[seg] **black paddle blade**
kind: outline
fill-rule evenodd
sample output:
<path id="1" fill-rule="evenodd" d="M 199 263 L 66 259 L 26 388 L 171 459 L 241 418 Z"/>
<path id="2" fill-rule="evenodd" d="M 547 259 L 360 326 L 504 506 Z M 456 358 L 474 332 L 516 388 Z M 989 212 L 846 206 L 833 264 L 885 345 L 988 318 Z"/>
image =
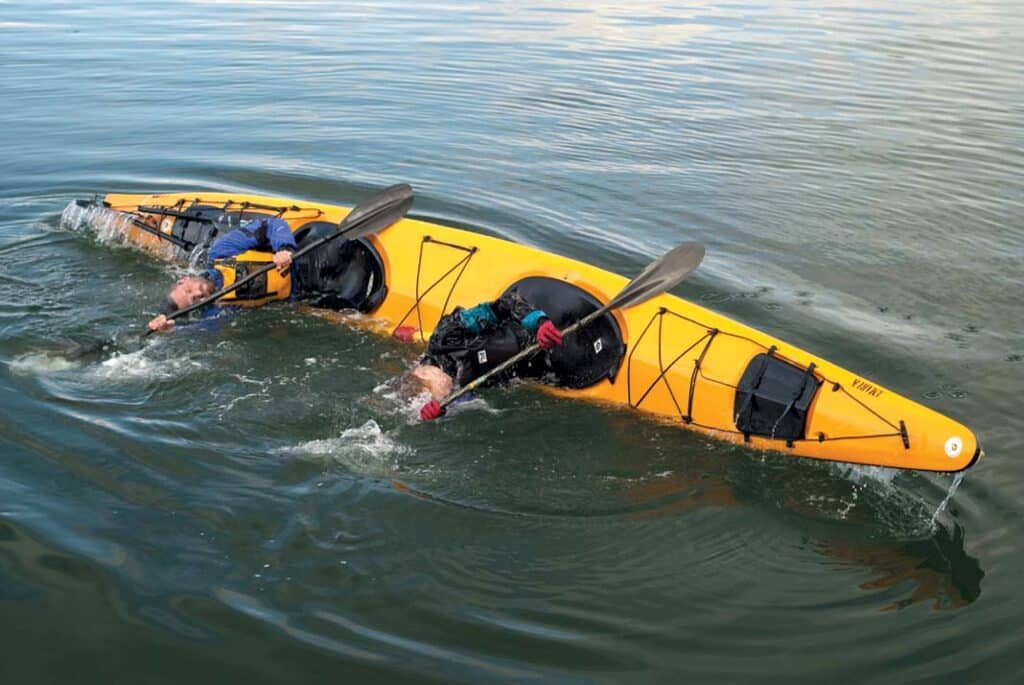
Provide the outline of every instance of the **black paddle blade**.
<path id="1" fill-rule="evenodd" d="M 705 254 L 705 246 L 699 242 L 686 242 L 674 248 L 650 264 L 605 306 L 606 310 L 633 306 L 659 294 L 666 292 L 683 280 L 699 266 Z"/>
<path id="2" fill-rule="evenodd" d="M 72 340 L 64 341 L 59 350 L 53 353 L 70 362 L 85 363 L 91 363 L 103 361 L 116 355 L 138 350 L 141 346 L 141 338 L 136 335 L 127 335 L 120 338 L 114 337 L 101 340 L 82 341 Z"/>
<path id="3" fill-rule="evenodd" d="M 409 210 L 413 201 L 413 190 L 409 184 L 401 183 L 385 189 L 367 201 L 353 208 L 347 216 L 339 223 L 339 231 L 345 234 L 346 239 L 352 240 L 381 231 L 402 218 Z"/>
<path id="4" fill-rule="evenodd" d="M 112 355 L 116 349 L 116 344 L 112 339 L 110 339 L 78 343 L 80 342 L 73 342 L 59 352 L 59 356 L 70 362 L 77 362 L 86 363 L 97 362 L 105 359 Z"/>

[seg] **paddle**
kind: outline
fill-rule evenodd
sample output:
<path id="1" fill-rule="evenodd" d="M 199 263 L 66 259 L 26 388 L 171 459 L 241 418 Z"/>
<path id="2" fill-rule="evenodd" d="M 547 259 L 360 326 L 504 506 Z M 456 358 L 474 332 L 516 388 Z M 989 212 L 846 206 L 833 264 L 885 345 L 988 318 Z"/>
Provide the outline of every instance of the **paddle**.
<path id="1" fill-rule="evenodd" d="M 686 242 L 671 250 L 650 264 L 621 290 L 614 298 L 602 307 L 561 331 L 563 337 L 569 335 L 592 322 L 612 309 L 624 309 L 641 303 L 672 288 L 683 280 L 699 266 L 705 254 L 704 244 L 697 242 Z M 485 374 L 475 379 L 447 397 L 440 403 L 442 408 L 446 407 L 462 395 L 479 387 L 489 379 L 538 351 L 541 347 L 535 343 Z"/>
<path id="2" fill-rule="evenodd" d="M 408 212 L 413 200 L 413 189 L 407 184 L 397 184 L 382 191 L 369 200 L 356 207 L 340 222 L 338 230 L 333 234 L 321 238 L 294 252 L 292 256 L 293 262 L 309 252 L 344 235 L 349 239 L 356 239 L 373 234 L 391 225 L 400 219 Z M 167 315 L 167 319 L 172 320 L 188 314 L 209 304 L 275 268 L 274 264 L 270 263 L 228 286 L 193 304 Z M 143 336 L 144 338 L 155 331 L 147 328 Z"/>

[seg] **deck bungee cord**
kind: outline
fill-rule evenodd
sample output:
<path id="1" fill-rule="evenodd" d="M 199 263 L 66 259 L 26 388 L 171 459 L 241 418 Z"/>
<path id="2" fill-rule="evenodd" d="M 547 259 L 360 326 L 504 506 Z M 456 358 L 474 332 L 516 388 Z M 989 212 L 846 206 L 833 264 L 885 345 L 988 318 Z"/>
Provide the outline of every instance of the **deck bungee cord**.
<path id="1" fill-rule="evenodd" d="M 671 397 L 680 421 L 688 425 L 742 436 L 745 442 L 750 442 L 753 432 L 735 429 L 731 430 L 696 422 L 692 416 L 696 384 L 698 376 L 706 381 L 729 388 L 743 395 L 742 403 L 734 416 L 734 422 L 740 426 L 744 420 L 744 415 L 752 406 L 770 360 L 774 358 L 796 367 L 796 362 L 779 354 L 777 346 L 767 346 L 746 336 L 708 327 L 699 321 L 662 307 L 651 318 L 638 337 L 627 358 L 628 405 L 640 410 L 644 401 L 659 383 L 663 383 Z M 894 432 L 856 435 L 827 435 L 820 430 L 814 438 L 798 437 L 785 437 L 787 447 L 792 447 L 796 441 L 813 440 L 820 443 L 828 441 L 888 438 L 899 438 L 905 450 L 910 448 L 909 435 L 904 421 L 887 419 L 849 392 L 838 381 L 833 381 L 816 371 L 816 365 L 813 361 L 804 369 L 799 383 L 773 423 L 768 437 L 777 438 L 779 425 L 798 408 L 798 401 L 809 388 L 808 383 L 813 382 L 816 386 L 830 386 L 831 392 L 843 392 L 854 402 L 888 426 Z M 764 353 L 754 374 L 754 383 L 747 388 L 705 375 L 702 368 L 702 362 L 718 336 L 734 337 L 763 349 Z M 657 328 L 658 362 L 659 373 L 635 401 L 632 396 L 632 375 L 631 362 L 633 353 L 644 340 L 655 321 L 659 324 Z M 666 366 L 661 362 L 664 345 L 662 319 L 666 316 L 672 316 L 706 328 L 706 332 L 677 355 Z M 689 382 L 686 412 L 682 410 L 668 375 L 669 371 L 701 343 L 705 343 L 700 353 L 694 360 Z"/>
<path id="2" fill-rule="evenodd" d="M 417 324 L 416 329 L 420 337 L 420 341 L 425 343 L 423 320 L 420 310 L 420 305 L 424 298 L 454 272 L 458 271 L 446 295 L 442 309 L 442 313 L 447 311 L 453 293 L 468 265 L 470 260 L 477 251 L 476 247 L 468 247 L 451 243 L 435 240 L 431 236 L 427 235 L 421 239 L 417 261 L 416 278 L 415 301 L 408 311 L 398 322 L 394 327 L 395 332 L 401 328 L 414 311 L 417 316 Z M 421 279 L 424 247 L 428 244 L 433 244 L 458 250 L 466 253 L 457 262 L 425 288 L 421 288 Z"/>

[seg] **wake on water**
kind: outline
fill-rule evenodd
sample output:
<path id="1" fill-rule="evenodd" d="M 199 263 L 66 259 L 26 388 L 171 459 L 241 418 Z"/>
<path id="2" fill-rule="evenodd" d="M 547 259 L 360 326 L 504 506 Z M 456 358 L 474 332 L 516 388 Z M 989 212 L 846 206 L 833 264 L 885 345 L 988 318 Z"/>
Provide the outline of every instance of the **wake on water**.
<path id="1" fill-rule="evenodd" d="M 92 231 L 98 241 L 106 245 L 129 245 L 124 236 L 127 229 L 132 225 L 130 217 L 125 214 L 111 210 L 100 205 L 90 205 L 82 206 L 73 200 L 64 209 L 61 214 L 60 221 L 61 228 L 75 232 Z"/>
<path id="2" fill-rule="evenodd" d="M 160 348 L 162 340 L 155 338 L 144 347 L 130 352 L 113 351 L 108 358 L 100 360 L 85 360 L 70 351 L 50 350 L 29 352 L 16 357 L 8 364 L 11 371 L 19 375 L 52 375 L 80 368 L 84 377 L 105 381 L 155 380 L 181 377 L 205 369 L 203 361 L 186 356 L 177 356 L 166 358 L 154 356 L 154 352 Z"/>
<path id="3" fill-rule="evenodd" d="M 789 504 L 779 503 L 784 508 L 792 507 L 794 495 L 801 503 L 798 509 L 817 518 L 853 522 L 855 513 L 859 508 L 862 514 L 855 518 L 872 520 L 890 535 L 915 538 L 937 533 L 941 517 L 964 477 L 962 473 L 955 476 L 944 499 L 933 509 L 916 487 L 906 488 L 898 481 L 904 475 L 900 470 L 865 466 L 828 463 L 825 470 L 829 476 L 849 484 L 849 490 L 828 493 L 813 486 L 816 479 L 811 478 L 806 489 L 797 485 L 793 490 L 783 485 L 770 499 L 781 498 Z M 344 428 L 338 436 L 309 440 L 274 452 L 328 462 L 357 475 L 386 479 L 411 475 L 407 462 L 416 449 L 403 443 L 398 436 L 401 430 L 418 424 L 418 408 L 429 398 L 424 395 L 411 397 L 402 393 L 398 381 L 392 380 L 376 386 L 367 404 L 379 417 L 390 416 L 399 422 L 398 428 L 385 430 L 372 418 L 360 425 Z M 204 362 L 187 357 L 157 358 L 152 355 L 161 341 L 154 341 L 153 345 L 134 352 L 115 355 L 97 364 L 84 365 L 82 375 L 91 382 L 134 382 L 173 378 L 204 371 Z M 10 362 L 12 372 L 22 375 L 60 375 L 83 365 L 51 353 L 28 353 Z M 479 397 L 453 407 L 451 415 L 481 410 L 495 415 L 502 413 Z M 425 477 L 430 469 L 418 467 L 412 470 Z M 770 489 L 777 489 L 781 483 L 764 483 Z"/>
<path id="4" fill-rule="evenodd" d="M 896 480 L 905 474 L 901 470 L 878 467 L 830 463 L 830 471 L 854 484 L 854 498 L 859 490 L 863 491 L 869 489 L 885 510 L 884 515 L 891 533 L 913 536 L 934 534 L 940 526 L 940 517 L 947 508 L 965 477 L 966 472 L 959 472 L 953 475 L 944 497 L 937 505 L 931 504 L 934 500 L 918 493 L 916 489 L 903 488 Z M 937 474 L 918 474 L 913 474 L 930 485 L 941 487 Z M 844 511 L 839 510 L 840 518 L 844 518 L 852 505 Z"/>
<path id="5" fill-rule="evenodd" d="M 48 374 L 67 370 L 80 366 L 79 362 L 65 358 L 58 353 L 42 352 L 32 352 L 18 356 L 10 362 L 9 367 L 13 373 L 24 376 L 40 374 Z"/>
<path id="6" fill-rule="evenodd" d="M 419 409 L 431 397 L 426 393 L 411 395 L 402 388 L 402 378 L 392 378 L 376 386 L 365 405 L 381 419 L 388 417 L 397 422 L 397 427 L 385 429 L 374 419 L 369 419 L 360 425 L 343 429 L 337 437 L 311 440 L 276 450 L 277 454 L 286 454 L 323 461 L 339 466 L 354 474 L 375 478 L 407 477 L 414 475 L 420 477 L 437 476 L 432 467 L 420 464 L 413 466 L 410 459 L 416 452 L 415 448 L 402 442 L 398 435 L 402 430 L 420 424 Z M 497 415 L 501 412 L 479 397 L 467 401 L 458 403 L 449 410 L 449 417 L 467 411 L 483 411 Z"/>
<path id="7" fill-rule="evenodd" d="M 75 233 L 84 234 L 89 233 L 98 242 L 106 246 L 139 250 L 138 246 L 126 239 L 126 232 L 132 225 L 131 217 L 124 213 L 115 211 L 99 205 L 81 206 L 73 200 L 62 211 L 60 219 L 60 228 Z M 179 263 L 182 258 L 181 249 L 167 241 L 148 249 L 148 252 L 155 255 L 174 271 L 184 271 L 184 267 Z M 194 260 L 201 254 L 197 249 L 188 258 L 190 268 L 195 266 Z"/>

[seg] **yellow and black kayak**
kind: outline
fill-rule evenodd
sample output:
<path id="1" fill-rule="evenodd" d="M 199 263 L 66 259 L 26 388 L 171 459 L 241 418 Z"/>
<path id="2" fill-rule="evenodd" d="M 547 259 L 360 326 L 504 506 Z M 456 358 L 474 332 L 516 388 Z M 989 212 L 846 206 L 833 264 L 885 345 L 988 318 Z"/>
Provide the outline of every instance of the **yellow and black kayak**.
<path id="1" fill-rule="evenodd" d="M 613 311 L 570 338 L 551 355 L 552 372 L 559 386 L 553 391 L 642 412 L 716 438 L 800 457 L 921 471 L 956 472 L 969 468 L 982 456 L 975 434 L 962 424 L 808 352 L 676 296 L 663 294 L 626 310 Z M 378 234 L 350 243 L 333 305 L 365 312 L 356 322 L 388 335 L 401 328 L 425 342 L 442 315 L 456 307 L 496 299 L 513 286 L 563 327 L 598 309 L 626 286 L 627 278 L 572 259 L 497 238 L 406 217 Z M 164 258 L 182 258 L 219 231 L 257 217 L 279 216 L 289 223 L 299 243 L 332 232 L 349 208 L 266 197 L 213 193 L 174 193 L 149 195 L 107 194 L 103 206 L 124 214 L 116 229 L 129 241 Z"/>

